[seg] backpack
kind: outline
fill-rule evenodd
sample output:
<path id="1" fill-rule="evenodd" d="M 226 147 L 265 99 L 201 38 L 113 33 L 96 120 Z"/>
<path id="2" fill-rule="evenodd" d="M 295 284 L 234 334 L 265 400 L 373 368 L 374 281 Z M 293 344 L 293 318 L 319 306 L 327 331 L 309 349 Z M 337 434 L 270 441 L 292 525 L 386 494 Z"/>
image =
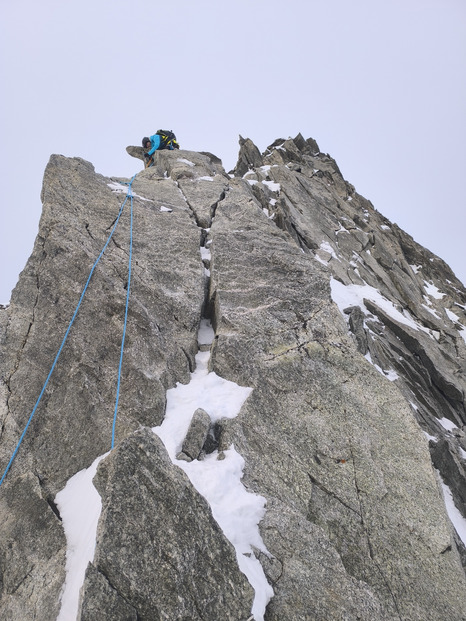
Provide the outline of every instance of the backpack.
<path id="1" fill-rule="evenodd" d="M 161 141 L 159 149 L 179 149 L 179 144 L 177 143 L 176 136 L 171 130 L 158 130 L 155 135 L 159 135 Z"/>

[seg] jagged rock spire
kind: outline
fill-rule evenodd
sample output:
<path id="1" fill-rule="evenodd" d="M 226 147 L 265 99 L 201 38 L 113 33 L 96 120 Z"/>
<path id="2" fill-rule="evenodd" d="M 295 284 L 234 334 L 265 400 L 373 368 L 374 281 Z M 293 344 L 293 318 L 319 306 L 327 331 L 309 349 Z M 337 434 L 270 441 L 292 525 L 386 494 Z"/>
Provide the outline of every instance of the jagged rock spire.
<path id="1" fill-rule="evenodd" d="M 239 136 L 240 151 L 239 152 L 237 164 L 234 170 L 234 176 L 242 176 L 249 170 L 263 165 L 263 160 L 259 150 L 253 142 L 249 138 L 245 139 L 241 136 Z"/>

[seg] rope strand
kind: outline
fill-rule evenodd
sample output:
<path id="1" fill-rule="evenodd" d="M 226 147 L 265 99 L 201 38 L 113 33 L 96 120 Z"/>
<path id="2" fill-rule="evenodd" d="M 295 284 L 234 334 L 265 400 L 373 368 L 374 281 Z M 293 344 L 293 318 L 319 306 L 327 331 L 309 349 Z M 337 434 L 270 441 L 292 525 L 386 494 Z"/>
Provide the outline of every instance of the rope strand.
<path id="1" fill-rule="evenodd" d="M 120 390 L 121 376 L 121 372 L 123 357 L 125 339 L 126 333 L 127 319 L 129 303 L 131 280 L 132 247 L 133 231 L 133 195 L 130 184 L 128 191 L 130 195 L 130 244 L 129 249 L 128 272 L 127 292 L 122 340 L 121 345 L 119 367 L 118 371 L 117 390 L 113 421 L 112 432 L 111 449 L 114 449 L 115 431 Z"/>
<path id="2" fill-rule="evenodd" d="M 73 315 L 47 377 L 25 427 L 10 459 L 0 480 L 0 486 L 1 486 L 14 460 L 23 440 L 29 426 L 32 421 L 49 381 L 67 339 L 68 335 L 75 320 L 94 271 L 105 251 L 111 239 L 118 224 L 125 205 L 129 197 L 131 198 L 131 246 L 132 248 L 132 211 L 133 203 L 132 184 L 136 176 L 134 175 L 128 185 L 129 186 L 127 195 L 121 207 L 116 220 L 109 236 L 107 239 L 103 248 L 91 269 L 87 280 Z M 119 393 L 119 389 L 122 357 L 123 353 L 124 337 L 123 337 L 118 380 L 118 391 Z M 125 316 L 124 335 L 126 330 L 126 324 L 127 310 L 129 298 L 129 280 L 128 286 Z M 115 417 L 118 401 L 118 394 L 117 395 L 117 402 L 115 408 Z M 130 267 L 131 265 L 131 248 L 130 249 Z M 113 447 L 113 434 L 112 436 L 112 449 Z"/>

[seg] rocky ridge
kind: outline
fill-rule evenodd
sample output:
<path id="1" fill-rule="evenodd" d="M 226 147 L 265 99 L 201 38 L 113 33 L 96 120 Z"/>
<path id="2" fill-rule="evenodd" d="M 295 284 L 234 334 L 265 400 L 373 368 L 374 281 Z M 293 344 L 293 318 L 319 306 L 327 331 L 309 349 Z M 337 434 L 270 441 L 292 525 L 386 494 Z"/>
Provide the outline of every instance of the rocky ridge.
<path id="1" fill-rule="evenodd" d="M 264 610 L 254 609 L 256 621 L 316 619 L 458 620 L 466 618 L 465 551 L 446 514 L 437 471 L 452 493 L 456 507 L 466 518 L 465 439 L 466 291 L 445 263 L 376 211 L 342 176 L 333 158 L 321 152 L 315 140 L 298 137 L 274 142 L 262 155 L 250 140 L 241 138 L 238 164 L 229 176 L 213 154 L 159 151 L 154 166 L 139 173 L 134 180 L 133 275 L 115 449 L 101 461 L 94 482 L 102 500 L 95 553 L 81 589 L 78 619 L 249 619 L 254 593 L 238 565 L 232 544 L 213 517 L 211 507 L 176 464 L 228 457 L 233 445 L 244 460 L 243 485 L 267 501 L 259 527 L 263 547 L 252 548 L 274 593 Z M 96 271 L 45 394 L 0 491 L 0 617 L 18 620 L 59 618 L 67 547 L 56 497 L 70 478 L 108 451 L 127 282 L 129 218 L 123 217 Z M 44 175 L 42 216 L 36 244 L 7 309 L 0 310 L 1 344 L 0 461 L 6 464 L 28 419 L 93 264 L 107 238 L 127 190 L 120 179 L 105 179 L 83 160 L 53 155 Z M 215 335 L 210 350 L 209 371 L 252 390 L 236 418 L 215 420 L 214 412 L 198 410 L 175 461 L 170 460 L 163 442 L 151 431 L 164 421 L 168 389 L 189 383 L 199 349 L 198 334 L 202 319 L 211 321 Z"/>

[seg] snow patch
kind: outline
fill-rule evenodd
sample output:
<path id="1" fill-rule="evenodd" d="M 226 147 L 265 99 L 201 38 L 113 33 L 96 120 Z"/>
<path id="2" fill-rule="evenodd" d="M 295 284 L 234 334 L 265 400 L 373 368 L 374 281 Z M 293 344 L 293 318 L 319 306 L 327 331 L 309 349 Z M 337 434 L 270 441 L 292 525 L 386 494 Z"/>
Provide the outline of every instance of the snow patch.
<path id="1" fill-rule="evenodd" d="M 281 187 L 279 183 L 277 183 L 270 181 L 262 181 L 262 183 L 268 187 L 270 191 L 275 192 L 280 192 Z"/>
<path id="2" fill-rule="evenodd" d="M 424 281 L 424 287 L 426 291 L 427 294 L 435 299 L 442 299 L 446 294 L 439 291 L 439 290 L 434 284 L 430 282 Z"/>
<path id="3" fill-rule="evenodd" d="M 113 192 L 120 194 L 128 194 L 129 186 L 121 184 L 116 182 L 108 183 L 107 182 L 107 186 L 110 187 Z M 141 200 L 149 202 L 154 202 L 153 200 L 145 198 L 139 195 L 134 193 L 131 188 L 130 196 L 134 198 L 138 198 Z"/>
<path id="4" fill-rule="evenodd" d="M 431 305 L 430 301 L 429 304 L 430 305 L 422 304 L 421 305 L 422 307 L 430 313 L 437 319 L 441 320 L 441 318 L 434 309 L 430 307 Z"/>
<path id="5" fill-rule="evenodd" d="M 188 160 L 184 158 L 177 158 L 177 161 L 184 163 L 192 167 L 196 166 L 195 165 L 194 163 L 189 160 Z"/>
<path id="6" fill-rule="evenodd" d="M 422 268 L 422 265 L 417 265 L 419 266 L 414 265 L 410 265 L 411 268 L 416 275 Z"/>
<path id="7" fill-rule="evenodd" d="M 224 452 L 224 459 L 218 459 L 218 450 L 202 459 L 189 462 L 176 459 L 190 424 L 193 414 L 197 408 L 202 408 L 210 415 L 212 423 L 223 418 L 235 418 L 251 392 L 252 388 L 240 386 L 208 371 L 210 352 L 200 352 L 196 355 L 196 367 L 188 384 L 177 383 L 176 387 L 167 391 L 167 401 L 165 418 L 161 425 L 152 429 L 163 441 L 173 463 L 183 469 L 198 492 L 205 497 L 212 509 L 212 513 L 225 535 L 235 548 L 239 567 L 255 590 L 255 598 L 251 612 L 256 621 L 262 621 L 266 605 L 273 595 L 273 591 L 266 578 L 261 565 L 254 555 L 252 546 L 269 555 L 259 532 L 258 525 L 265 513 L 265 498 L 247 491 L 241 482 L 245 462 L 233 446 Z M 199 343 L 205 345 L 212 342 L 214 333 L 209 321 L 202 320 L 198 337 Z"/>
<path id="8" fill-rule="evenodd" d="M 394 381 L 400 378 L 394 369 L 390 369 L 386 371 L 381 370 L 383 371 L 382 372 L 390 381 Z"/>
<path id="9" fill-rule="evenodd" d="M 442 419 L 438 419 L 438 421 L 441 425 L 442 427 L 448 431 L 452 431 L 453 429 L 457 429 L 457 425 L 447 418 L 443 417 Z"/>
<path id="10" fill-rule="evenodd" d="M 445 504 L 448 516 L 464 545 L 466 545 L 466 519 L 462 515 L 455 505 L 454 502 L 452 493 L 450 489 L 443 481 L 438 470 L 437 471 L 439 476 L 444 497 Z"/>
<path id="11" fill-rule="evenodd" d="M 345 318 L 344 309 L 353 306 L 359 306 L 365 315 L 371 315 L 362 300 L 367 299 L 373 302 L 395 321 L 408 326 L 416 330 L 422 330 L 430 334 L 429 330 L 419 325 L 410 317 L 402 313 L 396 309 L 392 302 L 386 299 L 380 292 L 370 285 L 360 285 L 352 284 L 346 286 L 332 277 L 331 282 L 331 293 L 333 301 L 336 303 L 342 314 Z"/>
<path id="12" fill-rule="evenodd" d="M 377 371 L 390 381 L 394 381 L 398 379 L 399 379 L 399 377 L 395 370 L 391 369 L 384 371 L 380 366 L 373 362 L 372 358 L 369 352 L 364 356 L 373 366 L 374 366 Z"/>
<path id="13" fill-rule="evenodd" d="M 196 179 L 196 181 L 207 181 L 211 182 L 214 181 L 214 177 L 210 176 L 201 176 Z"/>
<path id="14" fill-rule="evenodd" d="M 208 345 L 212 344 L 215 334 L 210 321 L 206 319 L 202 319 L 200 325 L 198 333 L 198 345 Z"/>
<path id="15" fill-rule="evenodd" d="M 314 259 L 321 263 L 322 265 L 326 266 L 328 265 L 328 261 L 326 261 L 319 256 L 320 255 L 315 254 L 314 257 Z"/>
<path id="16" fill-rule="evenodd" d="M 165 206 L 161 206 L 160 209 L 161 212 L 171 212 L 174 210 Z"/>
<path id="17" fill-rule="evenodd" d="M 458 316 L 449 309 L 445 308 L 445 311 L 448 317 L 452 322 L 457 323 L 459 322 L 459 316 Z"/>
<path id="18" fill-rule="evenodd" d="M 330 254 L 335 259 L 339 261 L 341 261 L 340 260 L 335 251 L 329 242 L 325 241 L 323 241 L 318 248 Z"/>
<path id="19" fill-rule="evenodd" d="M 66 576 L 61 599 L 61 606 L 57 621 L 70 621 L 77 618 L 80 590 L 84 581 L 85 573 L 88 563 L 93 561 L 95 551 L 97 526 L 102 507 L 100 496 L 92 483 L 99 462 L 110 453 L 107 453 L 95 459 L 91 466 L 77 473 L 69 479 L 65 486 L 55 497 L 55 501 L 60 513 L 67 543 L 66 560 Z"/>
<path id="20" fill-rule="evenodd" d="M 444 309 L 449 319 L 456 324 L 457 324 L 462 327 L 458 329 L 460 335 L 466 343 L 466 327 L 461 324 L 459 316 L 458 316 L 449 309 L 446 308 Z"/>
<path id="21" fill-rule="evenodd" d="M 204 247 L 200 247 L 200 251 L 202 260 L 211 260 L 211 253 L 210 249 Z"/>
<path id="22" fill-rule="evenodd" d="M 459 331 L 461 336 L 465 342 L 466 344 L 466 328 L 464 328 Z"/>

